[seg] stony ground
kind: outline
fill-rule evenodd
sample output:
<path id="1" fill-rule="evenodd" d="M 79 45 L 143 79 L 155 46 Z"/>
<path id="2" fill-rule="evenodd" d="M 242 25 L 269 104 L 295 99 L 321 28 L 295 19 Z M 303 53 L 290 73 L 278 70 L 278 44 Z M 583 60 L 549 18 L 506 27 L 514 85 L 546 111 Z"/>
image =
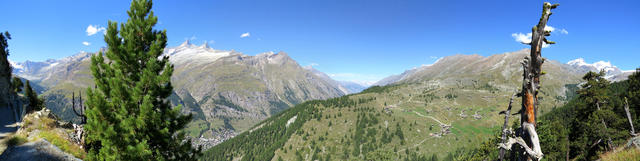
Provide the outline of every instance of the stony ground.
<path id="1" fill-rule="evenodd" d="M 76 161 L 86 156 L 82 148 L 70 139 L 73 129 L 67 126 L 73 126 L 68 123 L 57 121 L 56 117 L 50 114 L 50 110 L 45 108 L 39 111 L 35 111 L 26 115 L 19 124 L 21 128 L 16 128 L 15 118 L 13 121 L 5 118 L 13 118 L 13 111 L 4 109 L 1 114 L 0 118 L 3 122 L 3 135 L 4 139 L 0 140 L 1 146 L 13 145 L 8 147 L 2 147 L 2 152 L 0 156 L 0 161 L 29 160 Z"/>
<path id="2" fill-rule="evenodd" d="M 21 145 L 8 148 L 4 154 L 0 155 L 0 161 L 16 161 L 20 160 L 24 161 L 31 160 L 44 160 L 67 161 L 82 161 L 67 153 L 65 153 L 57 147 L 53 145 L 45 139 L 40 139 L 40 140 L 33 142 L 26 143 Z"/>

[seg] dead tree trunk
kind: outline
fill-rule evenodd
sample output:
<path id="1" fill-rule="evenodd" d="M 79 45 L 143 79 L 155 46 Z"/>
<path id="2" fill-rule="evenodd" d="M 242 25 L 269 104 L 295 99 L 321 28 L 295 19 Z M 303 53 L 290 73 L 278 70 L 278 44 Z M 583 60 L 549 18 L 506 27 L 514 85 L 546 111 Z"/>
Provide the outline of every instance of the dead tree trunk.
<path id="1" fill-rule="evenodd" d="M 502 140 L 502 144 L 505 144 L 506 142 L 507 136 L 511 134 L 511 130 L 509 130 L 507 129 L 512 106 L 513 100 L 513 96 L 514 98 L 515 94 L 513 94 L 510 99 L 507 110 L 506 110 L 500 113 L 505 115 L 505 120 L 503 125 L 502 130 L 503 133 L 501 138 Z M 499 160 L 501 161 L 505 158 L 504 157 L 506 150 L 502 148 L 501 147 L 499 154 Z"/>
<path id="2" fill-rule="evenodd" d="M 520 137 L 510 138 L 506 143 L 502 143 L 500 146 L 506 150 L 510 150 L 512 145 L 516 143 L 522 146 L 527 155 L 526 160 L 540 160 L 543 155 L 536 130 L 535 131 L 538 100 L 537 94 L 540 87 L 540 76 L 543 74 L 541 69 L 544 59 L 541 55 L 541 49 L 544 44 L 555 44 L 555 42 L 547 40 L 545 36 L 549 36 L 551 31 L 545 30 L 546 25 L 551 14 L 551 9 L 555 9 L 559 4 L 551 4 L 546 1 L 543 5 L 542 15 L 537 25 L 532 28 L 532 41 L 528 43 L 531 47 L 530 56 L 525 58 L 522 64 L 524 69 L 523 72 L 523 79 L 522 90 L 519 96 L 522 96 L 521 123 Z"/>
<path id="3" fill-rule="evenodd" d="M 624 100 L 625 98 L 625 110 L 630 126 L 631 127 L 630 132 L 632 136 L 636 136 L 636 135 L 633 124 L 631 117 L 631 115 L 629 111 L 629 108 L 627 99 L 625 96 Z"/>
<path id="4" fill-rule="evenodd" d="M 79 109 L 76 109 L 75 91 L 74 93 L 73 91 L 72 96 L 72 107 L 73 111 L 77 116 L 81 118 L 81 120 L 80 124 L 86 124 L 86 121 L 85 108 L 82 103 L 81 91 L 79 94 Z"/>

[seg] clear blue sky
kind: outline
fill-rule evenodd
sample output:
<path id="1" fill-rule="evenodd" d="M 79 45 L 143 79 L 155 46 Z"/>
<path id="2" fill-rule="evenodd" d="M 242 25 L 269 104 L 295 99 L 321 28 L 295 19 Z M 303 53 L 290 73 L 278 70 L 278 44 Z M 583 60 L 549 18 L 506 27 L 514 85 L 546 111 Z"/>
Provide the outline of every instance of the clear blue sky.
<path id="1" fill-rule="evenodd" d="M 540 17 L 542 1 L 478 1 L 474 0 L 464 1 L 425 0 L 417 1 L 392 0 L 386 1 L 364 0 L 351 1 L 339 0 L 316 1 L 308 0 L 274 1 L 247 1 L 239 0 L 217 1 L 182 1 L 156 0 L 153 9 L 161 22 L 155 28 L 168 30 L 169 46 L 176 46 L 188 38 L 198 45 L 207 40 L 214 49 L 235 50 L 250 55 L 268 51 L 284 51 L 304 66 L 314 64 L 315 68 L 331 75 L 340 80 L 374 81 L 392 74 L 397 74 L 416 66 L 433 63 L 437 58 L 455 54 L 472 54 L 489 55 L 519 50 L 528 47 L 515 41 L 512 33 L 527 33 Z M 8 30 L 14 38 L 9 41 L 10 59 L 15 61 L 57 59 L 72 55 L 80 51 L 96 51 L 104 45 L 102 31 L 90 36 L 86 32 L 89 25 L 105 26 L 108 20 L 125 21 L 130 2 L 125 0 L 101 1 L 44 0 L 20 1 L 1 1 L 0 31 Z M 563 62 L 582 57 L 589 63 L 601 60 L 608 61 L 624 70 L 630 70 L 640 66 L 640 1 L 635 0 L 621 1 L 550 1 L 561 4 L 554 12 L 548 24 L 556 29 L 550 38 L 559 43 L 543 50 L 543 57 Z M 250 33 L 248 37 L 241 38 L 242 33 Z M 561 29 L 567 30 L 566 34 L 560 33 Z M 91 43 L 86 47 L 83 42 Z"/>

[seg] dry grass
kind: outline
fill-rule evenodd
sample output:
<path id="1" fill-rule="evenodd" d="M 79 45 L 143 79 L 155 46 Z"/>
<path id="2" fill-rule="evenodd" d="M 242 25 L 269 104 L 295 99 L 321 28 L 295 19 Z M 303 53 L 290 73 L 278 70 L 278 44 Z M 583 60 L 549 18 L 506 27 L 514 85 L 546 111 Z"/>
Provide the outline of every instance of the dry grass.
<path id="1" fill-rule="evenodd" d="M 78 146 L 72 143 L 65 137 L 54 131 L 43 131 L 39 133 L 39 137 L 46 139 L 54 145 L 61 149 L 61 150 L 81 159 L 84 159 L 86 154 L 83 149 L 82 149 Z"/>
<path id="2" fill-rule="evenodd" d="M 608 152 L 602 155 L 601 156 L 601 160 L 604 161 L 636 161 L 640 160 L 640 149 L 634 148 L 630 148 L 628 149 L 616 152 Z"/>

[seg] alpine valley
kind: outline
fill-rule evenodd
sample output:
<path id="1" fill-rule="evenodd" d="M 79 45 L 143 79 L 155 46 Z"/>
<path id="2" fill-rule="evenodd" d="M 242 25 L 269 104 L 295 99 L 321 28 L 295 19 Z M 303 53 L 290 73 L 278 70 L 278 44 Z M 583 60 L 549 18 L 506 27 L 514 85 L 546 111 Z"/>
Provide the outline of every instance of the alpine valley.
<path id="1" fill-rule="evenodd" d="M 479 55 L 455 55 L 442 58 L 435 63 L 408 70 L 400 75 L 391 76 L 382 80 L 376 84 L 385 86 L 373 86 L 360 93 L 324 100 L 309 101 L 295 106 L 267 119 L 245 132 L 206 151 L 204 160 L 407 160 L 426 160 L 425 155 L 450 161 L 457 150 L 467 147 L 474 147 L 481 144 L 485 139 L 496 135 L 502 125 L 504 116 L 499 115 L 499 111 L 506 109 L 509 99 L 521 85 L 522 68 L 520 63 L 530 52 L 529 48 L 518 51 L 484 57 Z M 542 68 L 546 73 L 542 78 L 542 85 L 539 96 L 540 106 L 539 113 L 545 113 L 563 105 L 574 97 L 575 91 L 585 71 L 579 66 L 548 60 Z M 584 63 L 579 65 L 592 65 Z"/>
<path id="2" fill-rule="evenodd" d="M 296 158 L 315 159 L 321 158 L 362 159 L 369 157 L 409 155 L 409 151 L 418 154 L 444 154 L 463 146 L 476 143 L 480 138 L 488 136 L 502 123 L 498 111 L 503 109 L 510 96 L 519 88 L 522 70 L 519 62 L 529 53 L 528 49 L 485 57 L 478 55 L 455 55 L 442 58 L 433 64 L 414 68 L 403 73 L 385 78 L 363 91 L 367 87 L 353 82 L 333 80 L 327 75 L 309 66 L 302 67 L 284 52 L 268 52 L 251 56 L 235 51 L 216 50 L 205 44 L 197 46 L 186 41 L 179 46 L 166 48 L 163 55 L 169 56 L 175 70 L 171 80 L 175 90 L 169 99 L 174 106 L 182 106 L 183 113 L 192 113 L 194 118 L 185 131 L 199 145 L 204 145 L 206 158 L 213 160 L 223 160 L 246 157 L 261 160 L 292 160 Z M 66 58 L 41 62 L 11 62 L 15 75 L 35 82 L 38 91 L 42 92 L 47 108 L 64 120 L 79 121 L 71 109 L 72 94 L 85 96 L 86 89 L 94 86 L 90 68 L 91 55 L 98 53 L 82 52 Z M 587 64 L 581 58 L 565 64 L 550 60 L 542 67 L 547 73 L 543 78 L 539 112 L 543 113 L 566 103 L 573 94 L 582 75 L 588 71 L 606 70 L 609 78 L 613 80 L 623 80 L 631 73 L 622 71 L 608 63 Z"/>

